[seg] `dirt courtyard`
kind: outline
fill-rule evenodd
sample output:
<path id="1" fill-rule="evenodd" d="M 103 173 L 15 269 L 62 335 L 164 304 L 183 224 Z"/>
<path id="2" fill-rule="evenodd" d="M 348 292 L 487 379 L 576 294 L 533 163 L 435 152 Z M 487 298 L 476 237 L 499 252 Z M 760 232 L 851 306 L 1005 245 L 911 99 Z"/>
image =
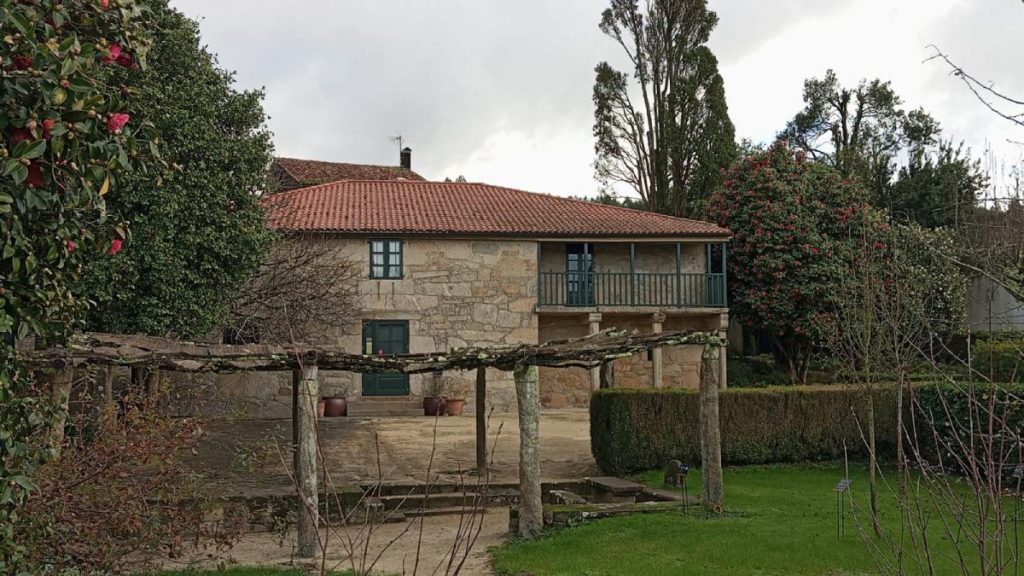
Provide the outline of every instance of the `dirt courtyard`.
<path id="1" fill-rule="evenodd" d="M 460 471 L 466 472 L 465 482 L 475 483 L 475 417 L 468 415 L 459 417 L 421 418 L 329 418 L 320 420 L 320 442 L 327 471 L 334 486 L 374 483 L 380 477 L 386 482 L 426 481 L 429 465 L 431 482 L 458 482 Z M 224 496 L 252 496 L 295 493 L 289 473 L 291 429 L 289 420 L 226 420 L 207 421 L 203 441 L 187 461 L 197 472 L 203 473 Z M 388 545 L 374 572 L 409 574 L 420 549 L 420 573 L 433 573 L 436 567 L 445 563 L 467 516 L 445 515 L 424 518 L 421 531 L 420 519 L 375 526 L 369 545 L 371 558 Z M 598 473 L 590 451 L 589 414 L 584 410 L 543 411 L 540 424 L 542 472 L 545 479 L 573 479 Z M 267 532 L 247 534 L 229 552 L 197 560 L 199 565 L 294 565 L 294 531 L 283 537 Z M 492 464 L 491 483 L 518 482 L 519 423 L 515 414 L 494 414 L 488 422 L 488 450 Z M 491 574 L 489 548 L 503 542 L 508 534 L 508 508 L 487 508 L 479 534 L 462 572 L 470 576 Z M 355 540 L 359 549 L 366 541 L 357 526 L 330 538 L 326 566 L 341 569 L 350 568 L 347 550 Z"/>
<path id="2" fill-rule="evenodd" d="M 362 558 L 368 558 L 367 567 L 379 556 L 373 570 L 374 574 L 411 574 L 418 555 L 419 559 L 418 574 L 445 574 L 453 547 L 457 542 L 466 542 L 466 535 L 460 538 L 457 534 L 476 534 L 474 544 L 467 556 L 461 544 L 455 556 L 458 560 L 465 558 L 461 574 L 468 576 L 484 576 L 492 574 L 488 549 L 503 542 L 507 534 L 509 517 L 507 508 L 488 508 L 482 517 L 482 527 L 479 517 L 439 516 L 422 518 L 405 522 L 374 525 L 372 536 L 361 525 L 348 528 L 337 527 L 328 544 L 325 564 L 329 570 L 343 571 L 352 567 L 350 557 L 356 557 L 357 567 Z M 162 563 L 164 568 L 200 567 L 213 568 L 226 565 L 291 567 L 295 566 L 314 568 L 312 560 L 300 560 L 294 557 L 296 536 L 293 530 L 282 537 L 271 533 L 246 534 L 232 549 L 212 557 L 186 558 Z M 466 530 L 465 525 L 472 520 L 479 529 Z"/>
<path id="3" fill-rule="evenodd" d="M 475 421 L 472 415 L 458 417 L 382 418 L 375 419 L 327 418 L 320 420 L 320 439 L 326 471 L 337 486 L 371 483 L 380 478 L 387 482 L 424 481 L 430 465 L 432 482 L 456 482 L 460 471 L 469 472 L 475 468 Z M 290 493 L 293 485 L 288 473 L 291 457 L 288 451 L 291 435 L 290 420 L 215 420 L 207 423 L 206 434 L 196 453 L 188 459 L 192 467 L 207 476 L 223 495 L 253 495 L 271 493 Z M 544 479 L 580 478 L 598 473 L 590 450 L 589 415 L 586 410 L 543 411 L 540 425 L 542 472 Z M 494 414 L 488 422 L 488 451 L 492 463 L 491 482 L 518 482 L 518 418 L 513 414 Z"/>

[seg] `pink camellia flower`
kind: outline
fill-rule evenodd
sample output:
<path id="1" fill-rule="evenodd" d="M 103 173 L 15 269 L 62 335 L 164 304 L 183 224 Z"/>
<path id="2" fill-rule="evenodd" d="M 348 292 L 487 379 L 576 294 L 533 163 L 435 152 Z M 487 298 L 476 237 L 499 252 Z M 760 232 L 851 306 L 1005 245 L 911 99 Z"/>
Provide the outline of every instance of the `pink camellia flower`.
<path id="1" fill-rule="evenodd" d="M 25 181 L 28 186 L 32 188 L 41 188 L 44 184 L 44 183 L 41 165 L 36 161 L 32 161 L 28 167 L 28 175 Z"/>
<path id="2" fill-rule="evenodd" d="M 25 128 L 14 129 L 11 135 L 11 141 L 12 145 L 16 145 L 24 141 L 30 140 L 33 138 L 32 134 L 30 130 Z"/>
<path id="3" fill-rule="evenodd" d="M 48 140 L 51 138 L 51 132 L 54 127 L 56 123 L 54 119 L 48 118 L 42 121 L 42 133 L 43 139 Z"/>
<path id="4" fill-rule="evenodd" d="M 108 64 L 116 61 L 122 54 L 122 49 L 119 43 L 112 43 L 109 47 L 108 52 L 108 56 L 103 59 L 103 62 Z"/>
<path id="5" fill-rule="evenodd" d="M 65 245 L 68 252 L 73 252 L 75 251 L 77 247 L 75 242 L 69 239 L 65 241 Z"/>
<path id="6" fill-rule="evenodd" d="M 108 250 L 108 254 L 112 256 L 116 255 L 117 253 L 121 251 L 123 243 L 121 239 L 115 239 L 111 241 L 111 244 Z"/>
<path id="7" fill-rule="evenodd" d="M 100 8 L 103 10 L 107 10 L 109 7 L 109 0 L 100 0 Z"/>
<path id="8" fill-rule="evenodd" d="M 123 51 L 116 59 L 116 63 L 120 66 L 126 68 L 133 68 L 135 64 L 132 55 Z"/>
<path id="9" fill-rule="evenodd" d="M 110 116 L 107 122 L 107 128 L 112 133 L 118 133 L 130 122 L 130 115 L 123 113 L 115 113 Z"/>

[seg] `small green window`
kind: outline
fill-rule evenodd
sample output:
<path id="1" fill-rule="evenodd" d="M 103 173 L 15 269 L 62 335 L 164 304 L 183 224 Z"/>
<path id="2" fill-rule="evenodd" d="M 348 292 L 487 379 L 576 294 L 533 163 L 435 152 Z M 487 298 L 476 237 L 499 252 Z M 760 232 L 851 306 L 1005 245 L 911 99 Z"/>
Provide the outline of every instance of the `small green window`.
<path id="1" fill-rule="evenodd" d="M 370 240 L 370 278 L 379 279 L 402 279 L 403 242 L 399 240 Z"/>

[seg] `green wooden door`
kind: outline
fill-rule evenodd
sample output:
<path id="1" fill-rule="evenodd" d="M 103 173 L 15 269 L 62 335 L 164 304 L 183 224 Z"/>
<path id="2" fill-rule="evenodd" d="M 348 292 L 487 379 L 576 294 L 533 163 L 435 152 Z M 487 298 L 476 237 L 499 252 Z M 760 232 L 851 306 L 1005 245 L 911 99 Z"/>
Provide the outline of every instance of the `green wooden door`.
<path id="1" fill-rule="evenodd" d="M 364 321 L 363 328 L 363 339 L 364 353 L 373 354 L 401 354 L 408 353 L 409 339 L 409 330 L 408 321 Z M 402 374 L 362 374 L 362 396 L 408 396 L 410 391 L 408 375 Z"/>

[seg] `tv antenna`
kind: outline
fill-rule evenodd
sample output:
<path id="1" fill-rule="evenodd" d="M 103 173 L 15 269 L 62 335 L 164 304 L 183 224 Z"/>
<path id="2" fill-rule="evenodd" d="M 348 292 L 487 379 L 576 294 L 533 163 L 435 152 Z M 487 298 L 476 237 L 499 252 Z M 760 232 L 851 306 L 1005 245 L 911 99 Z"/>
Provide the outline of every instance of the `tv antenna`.
<path id="1" fill-rule="evenodd" d="M 397 143 L 398 147 L 400 151 L 403 149 L 403 145 L 404 139 L 400 132 L 393 136 L 388 139 L 393 143 Z"/>

